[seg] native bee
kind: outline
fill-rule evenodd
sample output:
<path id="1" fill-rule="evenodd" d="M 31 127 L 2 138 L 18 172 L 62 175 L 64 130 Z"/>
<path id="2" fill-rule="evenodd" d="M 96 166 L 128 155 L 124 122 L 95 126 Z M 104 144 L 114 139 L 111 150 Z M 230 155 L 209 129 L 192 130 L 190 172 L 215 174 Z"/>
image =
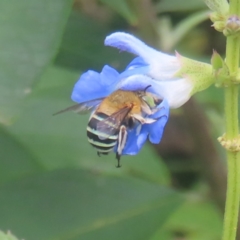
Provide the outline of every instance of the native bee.
<path id="1" fill-rule="evenodd" d="M 102 154 L 107 154 L 115 149 L 118 163 L 117 167 L 120 167 L 120 158 L 126 142 L 127 141 L 128 129 L 131 129 L 137 125 L 148 124 L 155 122 L 157 119 L 148 118 L 147 116 L 159 110 L 155 107 L 162 102 L 162 99 L 151 93 L 146 91 L 150 86 L 148 86 L 142 91 L 133 91 L 117 90 L 108 96 L 104 98 L 81 103 L 70 107 L 54 114 L 55 115 L 67 111 L 72 110 L 78 113 L 82 113 L 88 111 L 92 111 L 87 127 L 87 135 L 89 143 L 96 149 L 99 156 Z"/>

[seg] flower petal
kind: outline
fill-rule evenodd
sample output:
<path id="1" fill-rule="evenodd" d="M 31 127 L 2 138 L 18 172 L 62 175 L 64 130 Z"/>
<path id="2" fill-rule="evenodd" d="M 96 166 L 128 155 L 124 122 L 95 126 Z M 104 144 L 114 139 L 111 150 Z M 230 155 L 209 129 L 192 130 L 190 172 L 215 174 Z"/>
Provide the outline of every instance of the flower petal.
<path id="1" fill-rule="evenodd" d="M 137 57 L 135 58 L 130 62 L 126 68 L 126 70 L 132 69 L 135 68 L 144 67 L 149 65 L 140 57 Z"/>
<path id="2" fill-rule="evenodd" d="M 118 80 L 119 73 L 114 69 L 106 65 L 102 70 L 101 74 L 91 70 L 90 70 L 81 75 L 80 79 L 77 81 L 73 89 L 72 96 L 71 95 L 72 100 L 78 103 L 80 103 L 96 99 L 105 97 L 112 93 L 115 90 Z"/>
<path id="3" fill-rule="evenodd" d="M 169 108 L 168 104 L 166 100 L 163 100 L 161 104 L 158 106 L 159 110 L 155 114 L 148 116 L 152 118 L 158 119 L 157 121 L 151 124 L 147 124 L 139 125 L 135 126 L 134 129 L 132 129 L 128 130 L 128 134 L 127 141 L 122 153 L 124 155 L 134 155 L 138 153 L 141 149 L 148 137 L 152 143 L 156 144 L 160 142 L 163 134 L 164 128 L 167 122 L 169 114 Z"/>
<path id="4" fill-rule="evenodd" d="M 143 42 L 135 37 L 129 34 L 121 32 L 116 32 L 106 37 L 104 44 L 107 46 L 110 46 L 115 47 L 123 51 L 127 51 L 136 55 L 140 56 L 148 63 L 152 62 L 152 59 L 150 59 L 150 56 L 154 56 L 154 55 L 158 56 L 158 51 L 148 46 Z"/>
<path id="5" fill-rule="evenodd" d="M 143 125 L 143 127 L 142 131 L 145 131 L 149 133 L 149 138 L 150 142 L 155 143 L 153 144 L 158 144 L 161 140 L 163 134 L 164 128 L 168 120 L 169 114 L 169 109 L 168 102 L 165 100 L 163 100 L 159 107 L 157 107 L 161 109 L 149 117 L 157 119 L 158 118 L 160 119 L 151 124 L 147 124 Z"/>
<path id="6" fill-rule="evenodd" d="M 128 133 L 127 141 L 122 153 L 124 155 L 134 155 L 138 154 L 138 153 L 141 149 L 143 145 L 147 139 L 148 134 L 146 133 L 148 132 L 142 132 L 138 133 L 139 130 L 138 129 L 139 126 L 133 129 L 129 130 Z"/>
<path id="7" fill-rule="evenodd" d="M 105 41 L 105 45 L 115 47 L 123 51 L 127 51 L 136 55 L 140 56 L 143 60 L 146 63 L 150 66 L 148 75 L 158 80 L 166 80 L 172 78 L 175 72 L 177 72 L 180 68 L 180 64 L 177 58 L 174 56 L 169 55 L 156 50 L 148 46 L 144 43 L 135 37 L 129 34 L 121 32 L 116 32 L 106 37 Z"/>
<path id="8" fill-rule="evenodd" d="M 177 108 L 184 104 L 187 100 L 188 101 L 191 95 L 191 92 L 193 88 L 193 83 L 188 79 L 183 78 L 175 80 L 163 81 L 157 81 L 145 75 L 139 74 L 135 74 L 123 79 L 117 84 L 117 88 L 124 90 L 135 91 L 141 89 L 145 89 L 147 85 L 152 87 L 148 88 L 148 91 L 157 95 L 163 99 L 167 100 L 170 107 L 173 108 Z M 143 71 L 139 69 L 140 73 L 141 72 Z"/>
<path id="9" fill-rule="evenodd" d="M 121 79 L 117 85 L 117 88 L 122 90 L 131 91 L 135 91 L 144 90 L 147 86 L 151 85 L 150 89 L 149 87 L 148 90 L 150 92 L 158 95 L 161 97 L 163 97 L 159 94 L 159 87 L 158 82 L 149 77 L 145 75 L 135 73 L 137 74 L 133 75 L 129 75 L 128 77 Z M 119 76 L 121 77 L 125 75 L 125 74 L 128 75 L 128 73 L 122 73 L 124 74 Z M 132 71 L 136 70 L 137 69 L 133 69 Z M 142 71 L 139 68 L 140 72 Z"/>

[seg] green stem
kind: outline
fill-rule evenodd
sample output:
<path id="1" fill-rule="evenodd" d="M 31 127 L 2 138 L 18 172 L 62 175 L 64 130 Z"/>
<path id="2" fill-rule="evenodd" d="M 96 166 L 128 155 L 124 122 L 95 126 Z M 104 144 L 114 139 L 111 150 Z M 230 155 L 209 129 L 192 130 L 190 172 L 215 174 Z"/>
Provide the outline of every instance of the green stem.
<path id="1" fill-rule="evenodd" d="M 228 151 L 227 154 L 228 172 L 227 195 L 226 203 L 225 207 L 224 224 L 223 240 L 235 240 L 236 236 L 238 218 L 240 194 L 240 180 L 239 176 L 240 171 L 239 156 L 239 152 L 234 152 Z M 238 111 L 238 89 L 235 85 L 225 89 L 225 103 L 226 125 L 226 139 L 232 139 L 238 135 L 238 115 L 237 117 Z"/>
<path id="2" fill-rule="evenodd" d="M 238 219 L 239 208 L 240 194 L 240 163 L 239 152 L 227 151 L 228 174 L 227 191 L 224 220 L 223 240 L 235 240 L 236 236 Z M 231 85 L 225 89 L 225 105 L 226 127 L 226 140 L 232 140 L 238 136 L 238 85 Z M 238 70 L 239 62 L 239 52 L 240 46 L 238 37 L 229 36 L 227 39 L 226 54 L 226 62 L 228 66 L 231 76 L 235 76 Z M 230 14 L 240 15 L 240 0 L 230 0 Z"/>
<path id="3" fill-rule="evenodd" d="M 227 156 L 228 162 L 228 177 L 227 196 L 225 208 L 224 223 L 224 225 L 223 240 L 235 240 L 236 236 L 238 219 L 239 203 L 239 193 L 240 183 L 238 174 L 240 169 L 238 165 L 238 154 L 233 152 L 228 152 Z"/>

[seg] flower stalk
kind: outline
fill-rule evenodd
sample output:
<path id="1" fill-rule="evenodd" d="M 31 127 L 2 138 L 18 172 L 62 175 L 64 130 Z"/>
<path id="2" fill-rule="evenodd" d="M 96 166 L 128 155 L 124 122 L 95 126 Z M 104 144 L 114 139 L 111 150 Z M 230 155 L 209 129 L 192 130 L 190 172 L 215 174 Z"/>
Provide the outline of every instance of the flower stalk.
<path id="1" fill-rule="evenodd" d="M 227 186 L 227 191 L 224 220 L 223 240 L 235 240 L 237 228 L 239 207 L 240 193 L 240 171 L 239 152 L 237 151 L 227 150 L 228 179 Z M 225 89 L 225 103 L 226 125 L 226 139 L 233 140 L 238 137 L 238 120 L 237 122 L 238 116 L 237 117 L 238 109 L 238 86 L 231 86 Z"/>
<path id="2" fill-rule="evenodd" d="M 239 208 L 240 194 L 240 166 L 239 149 L 229 148 L 228 147 L 227 152 L 228 178 L 227 187 L 227 191 L 224 220 L 223 240 L 235 240 L 236 238 Z M 238 143 L 237 141 L 239 132 L 238 125 L 238 86 L 233 83 L 225 88 L 225 114 L 226 118 L 225 122 L 226 126 L 226 132 L 225 136 L 227 141 Z M 239 36 L 234 35 L 227 36 L 226 57 L 226 63 L 228 67 L 230 77 L 238 76 L 237 74 L 239 63 L 239 53 L 240 45 Z M 229 15 L 235 15 L 240 16 L 240 0 L 230 0 L 230 10 Z"/>

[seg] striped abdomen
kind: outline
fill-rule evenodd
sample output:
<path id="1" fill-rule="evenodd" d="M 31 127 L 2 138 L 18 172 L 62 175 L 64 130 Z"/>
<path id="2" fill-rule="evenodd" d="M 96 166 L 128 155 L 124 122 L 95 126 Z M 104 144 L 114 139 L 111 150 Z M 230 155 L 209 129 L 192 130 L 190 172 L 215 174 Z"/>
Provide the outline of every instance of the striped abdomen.
<path id="1" fill-rule="evenodd" d="M 103 113 L 99 112 L 98 113 L 94 113 L 89 122 L 87 128 L 87 134 L 88 140 L 91 145 L 97 149 L 98 153 L 103 154 L 107 154 L 112 151 L 116 144 L 117 144 L 118 140 L 119 129 L 117 129 L 115 133 L 110 136 L 106 136 L 106 134 L 97 130 L 97 123 L 107 118 L 109 116 Z"/>

